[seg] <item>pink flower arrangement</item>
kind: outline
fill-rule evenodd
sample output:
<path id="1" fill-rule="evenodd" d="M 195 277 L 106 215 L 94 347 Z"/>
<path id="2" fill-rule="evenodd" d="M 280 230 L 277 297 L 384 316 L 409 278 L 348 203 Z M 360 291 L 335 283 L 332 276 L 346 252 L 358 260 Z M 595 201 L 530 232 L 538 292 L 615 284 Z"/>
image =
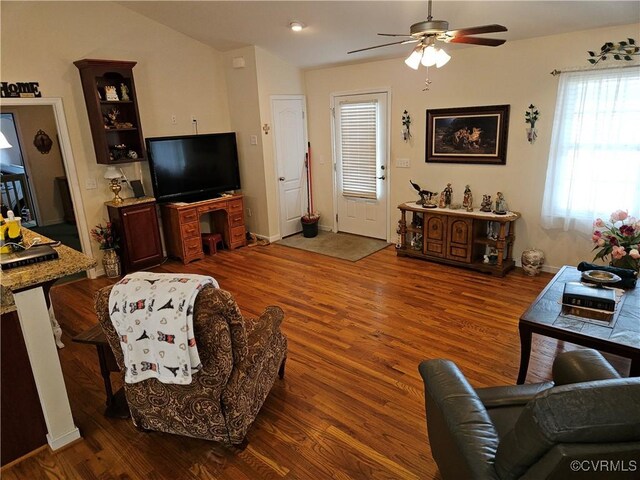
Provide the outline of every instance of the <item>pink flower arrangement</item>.
<path id="1" fill-rule="evenodd" d="M 102 226 L 102 224 L 96 225 L 96 227 L 90 231 L 92 238 L 99 243 L 101 250 L 110 249 L 116 249 L 120 246 L 118 244 L 118 239 L 113 229 L 111 222 L 107 222 L 106 226 Z"/>
<path id="2" fill-rule="evenodd" d="M 623 210 L 615 210 L 611 215 L 608 223 L 598 217 L 593 223 L 594 229 L 592 236 L 592 240 L 594 244 L 594 251 L 598 250 L 593 260 L 603 259 L 611 255 L 611 263 L 623 268 L 627 268 L 635 270 L 640 270 L 640 221 Z"/>

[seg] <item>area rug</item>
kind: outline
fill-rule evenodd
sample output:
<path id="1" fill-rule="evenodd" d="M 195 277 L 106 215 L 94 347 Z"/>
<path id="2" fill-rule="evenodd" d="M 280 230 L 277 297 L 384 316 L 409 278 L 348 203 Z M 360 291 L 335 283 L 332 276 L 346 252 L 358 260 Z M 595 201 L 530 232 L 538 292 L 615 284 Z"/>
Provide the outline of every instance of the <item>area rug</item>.
<path id="1" fill-rule="evenodd" d="M 277 242 L 277 244 L 309 251 L 355 262 L 372 254 L 373 253 L 386 247 L 390 244 L 383 240 L 376 239 L 344 233 L 337 233 L 320 231 L 316 237 L 310 238 L 305 238 L 301 233 L 287 237 Z"/>

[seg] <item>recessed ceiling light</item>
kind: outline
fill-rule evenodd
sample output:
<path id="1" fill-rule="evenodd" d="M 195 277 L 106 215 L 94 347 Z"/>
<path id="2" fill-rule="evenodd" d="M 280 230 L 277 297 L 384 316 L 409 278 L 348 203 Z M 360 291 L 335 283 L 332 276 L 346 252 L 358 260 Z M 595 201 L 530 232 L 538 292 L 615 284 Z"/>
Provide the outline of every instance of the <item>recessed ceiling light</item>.
<path id="1" fill-rule="evenodd" d="M 291 30 L 292 30 L 296 32 L 300 32 L 305 26 L 303 23 L 299 22 L 291 22 L 289 26 Z"/>

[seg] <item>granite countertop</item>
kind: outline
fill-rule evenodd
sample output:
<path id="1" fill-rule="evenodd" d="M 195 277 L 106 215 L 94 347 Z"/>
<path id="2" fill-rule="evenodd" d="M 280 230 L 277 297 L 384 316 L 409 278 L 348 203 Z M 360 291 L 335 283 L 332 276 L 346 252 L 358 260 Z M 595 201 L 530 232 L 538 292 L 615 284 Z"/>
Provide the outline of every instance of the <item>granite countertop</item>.
<path id="1" fill-rule="evenodd" d="M 21 267 L 10 269 L 2 272 L 0 276 L 1 293 L 0 314 L 4 314 L 15 310 L 12 292 L 31 287 L 92 268 L 96 266 L 96 260 L 78 251 L 64 245 L 53 248 L 59 253 L 59 258 Z M 26 228 L 22 227 L 24 242 L 29 245 L 35 237 L 40 237 L 42 243 L 52 242 L 53 240 L 38 234 Z"/>
<path id="2" fill-rule="evenodd" d="M 120 208 L 133 205 L 155 202 L 155 198 L 146 196 L 138 198 L 133 197 L 129 198 L 124 198 L 121 203 L 116 203 L 112 200 L 110 201 L 104 202 L 105 205 L 113 207 Z"/>

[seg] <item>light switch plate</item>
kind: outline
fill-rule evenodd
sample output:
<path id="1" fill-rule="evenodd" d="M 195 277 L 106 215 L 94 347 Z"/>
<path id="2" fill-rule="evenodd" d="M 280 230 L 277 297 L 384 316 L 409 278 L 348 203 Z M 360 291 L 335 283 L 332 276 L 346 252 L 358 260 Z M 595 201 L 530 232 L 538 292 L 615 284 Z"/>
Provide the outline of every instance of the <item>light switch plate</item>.
<path id="1" fill-rule="evenodd" d="M 250 144 L 253 145 L 257 145 L 257 135 L 251 135 L 250 138 Z"/>
<path id="2" fill-rule="evenodd" d="M 85 180 L 85 187 L 87 190 L 96 189 L 97 189 L 97 183 L 95 178 L 89 178 Z"/>
<path id="3" fill-rule="evenodd" d="M 397 158 L 396 161 L 396 167 L 399 168 L 410 168 L 410 159 L 408 158 Z"/>

